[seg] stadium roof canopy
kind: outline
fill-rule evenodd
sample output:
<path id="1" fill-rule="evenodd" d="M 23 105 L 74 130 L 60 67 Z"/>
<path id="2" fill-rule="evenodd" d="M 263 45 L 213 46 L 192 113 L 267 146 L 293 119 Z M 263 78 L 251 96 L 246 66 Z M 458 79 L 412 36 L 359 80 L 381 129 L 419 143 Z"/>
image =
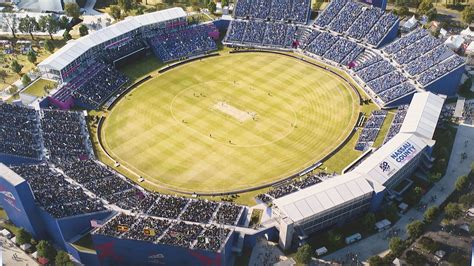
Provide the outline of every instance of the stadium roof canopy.
<path id="1" fill-rule="evenodd" d="M 175 19 L 186 16 L 186 14 L 182 8 L 175 7 L 177 8 L 172 8 L 129 18 L 92 33 L 77 40 L 71 41 L 55 53 L 40 63 L 39 66 L 59 71 L 67 66 L 87 51 L 92 48 L 119 36 L 140 28 L 141 27 L 166 21 Z"/>
<path id="2" fill-rule="evenodd" d="M 4 178 L 7 181 L 12 185 L 15 186 L 25 181 L 23 178 L 16 173 L 10 169 L 5 165 L 1 163 L 0 164 L 0 177 Z"/>
<path id="3" fill-rule="evenodd" d="M 415 94 L 409 107 L 406 114 L 405 119 L 401 127 L 399 132 L 404 133 L 412 133 L 428 139 L 432 139 L 435 130 L 443 105 L 445 98 L 441 97 L 429 92 L 423 92 Z"/>
<path id="4" fill-rule="evenodd" d="M 301 221 L 312 216 L 326 211 L 369 193 L 373 192 L 373 188 L 366 179 L 359 174 L 350 172 L 343 175 L 333 177 L 320 183 L 317 185 L 309 187 L 274 200 L 274 204 L 288 217 L 294 222 Z"/>
<path id="5" fill-rule="evenodd" d="M 423 150 L 428 145 L 433 145 L 434 143 L 432 140 L 418 137 L 417 135 L 405 133 L 399 133 L 360 164 L 352 171 L 366 176 L 370 180 L 379 184 L 385 186 L 391 181 L 391 177 L 403 167 L 408 162 Z"/>

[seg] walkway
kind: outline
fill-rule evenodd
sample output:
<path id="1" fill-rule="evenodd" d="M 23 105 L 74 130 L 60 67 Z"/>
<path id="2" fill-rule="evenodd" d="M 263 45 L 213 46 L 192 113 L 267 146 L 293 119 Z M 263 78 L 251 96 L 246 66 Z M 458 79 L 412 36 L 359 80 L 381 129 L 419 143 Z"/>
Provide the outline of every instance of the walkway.
<path id="1" fill-rule="evenodd" d="M 23 251 L 9 240 L 2 236 L 0 236 L 1 256 L 1 260 L 2 265 L 37 265 L 39 264 L 35 261 Z"/>
<path id="2" fill-rule="evenodd" d="M 469 173 L 472 164 L 474 160 L 474 126 L 464 124 L 459 126 L 455 139 L 446 174 L 435 186 L 424 195 L 421 201 L 427 204 L 427 208 L 434 205 L 438 206 L 455 190 L 455 183 L 458 177 Z M 370 257 L 377 254 L 385 254 L 388 250 L 389 239 L 387 236 L 387 231 L 375 234 L 356 243 L 339 250 L 325 257 L 324 260 L 344 260 L 347 254 L 352 253 L 357 254 L 360 260 L 365 261 Z M 400 229 L 398 236 L 402 238 L 407 238 L 405 229 L 407 224 L 411 223 L 414 220 L 423 220 L 423 211 L 420 211 L 415 208 L 411 208 L 390 230 Z M 467 159 L 461 160 L 462 153 L 467 153 Z"/>

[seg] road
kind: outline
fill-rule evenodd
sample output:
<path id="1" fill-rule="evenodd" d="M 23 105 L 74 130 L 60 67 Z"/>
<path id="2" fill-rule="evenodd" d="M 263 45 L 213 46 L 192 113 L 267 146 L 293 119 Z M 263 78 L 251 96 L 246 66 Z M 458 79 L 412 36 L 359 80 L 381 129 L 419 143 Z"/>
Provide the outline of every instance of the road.
<path id="1" fill-rule="evenodd" d="M 0 236 L 1 255 L 1 259 L 2 265 L 32 265 L 38 265 L 38 263 L 25 253 L 18 247 L 15 245 L 9 240 L 2 236 Z"/>
<path id="2" fill-rule="evenodd" d="M 459 176 L 468 174 L 471 168 L 471 165 L 474 160 L 474 126 L 470 125 L 460 125 L 456 135 L 446 174 L 436 185 L 423 196 L 421 201 L 427 204 L 427 208 L 434 205 L 438 206 L 455 190 L 455 182 Z M 373 235 L 358 242 L 337 251 L 323 258 L 325 260 L 344 260 L 349 253 L 357 254 L 360 260 L 365 261 L 370 257 L 377 254 L 382 255 L 388 252 L 389 237 L 386 238 L 387 230 Z M 402 238 L 407 238 L 405 229 L 407 224 L 414 220 L 423 220 L 423 211 L 419 211 L 415 208 L 411 208 L 406 214 L 402 216 L 399 220 L 390 230 L 396 229 L 400 229 L 398 236 Z M 467 159 L 461 160 L 462 153 L 467 152 Z M 436 199 L 432 200 L 435 195 Z"/>

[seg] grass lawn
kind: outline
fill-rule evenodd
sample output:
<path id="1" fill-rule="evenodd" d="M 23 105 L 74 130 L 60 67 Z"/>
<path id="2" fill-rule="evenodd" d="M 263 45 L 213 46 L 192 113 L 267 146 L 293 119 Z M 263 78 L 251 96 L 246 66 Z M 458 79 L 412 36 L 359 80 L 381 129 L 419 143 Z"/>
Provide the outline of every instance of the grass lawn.
<path id="1" fill-rule="evenodd" d="M 249 54 L 227 54 L 187 64 L 160 75 L 142 85 L 124 97 L 107 116 L 102 133 L 105 147 L 117 161 L 150 180 L 161 186 L 189 191 L 211 192 L 245 188 L 267 183 L 293 174 L 317 161 L 336 147 L 349 133 L 361 110 L 354 92 L 346 86 L 345 82 L 331 74 L 291 58 L 270 54 L 253 53 Z M 137 79 L 159 66 L 159 61 L 148 59 L 122 70 L 130 77 Z"/>
<path id="2" fill-rule="evenodd" d="M 5 81 L 0 80 L 0 91 L 4 90 L 14 82 L 20 78 L 20 76 L 14 73 L 10 68 L 11 63 L 13 60 L 17 60 L 19 64 L 23 65 L 21 73 L 26 73 L 35 68 L 34 64 L 28 61 L 27 55 L 20 54 L 19 50 L 16 48 L 16 55 L 6 54 L 0 53 L 0 70 L 5 70 L 8 76 Z M 50 37 L 41 37 L 43 38 L 36 37 L 33 43 L 33 48 L 37 55 L 37 63 L 41 62 L 51 54 L 44 49 L 44 48 L 39 46 L 38 44 L 40 40 L 44 40 Z M 61 48 L 66 42 L 62 40 L 54 40 L 55 50 Z M 21 36 L 22 40 L 31 40 L 30 36 Z M 7 37 L 2 39 L 8 39 Z"/>
<path id="3" fill-rule="evenodd" d="M 45 96 L 48 92 L 44 90 L 44 88 L 47 84 L 48 85 L 52 88 L 54 88 L 56 86 L 56 82 L 53 81 L 40 78 L 41 79 L 38 79 L 23 91 L 23 93 L 29 94 L 37 97 L 41 97 Z"/>

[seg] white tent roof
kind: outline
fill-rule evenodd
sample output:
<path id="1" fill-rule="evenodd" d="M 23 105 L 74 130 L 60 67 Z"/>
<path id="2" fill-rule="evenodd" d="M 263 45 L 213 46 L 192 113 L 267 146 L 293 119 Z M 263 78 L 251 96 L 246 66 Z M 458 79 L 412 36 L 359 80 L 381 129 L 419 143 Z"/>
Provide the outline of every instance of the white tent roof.
<path id="1" fill-rule="evenodd" d="M 466 49 L 466 54 L 474 54 L 474 40 L 473 43 L 472 41 Z"/>
<path id="2" fill-rule="evenodd" d="M 461 32 L 460 34 L 463 36 L 470 37 L 472 37 L 470 38 L 474 37 L 474 31 L 473 31 L 468 27 L 462 31 Z"/>
<path id="3" fill-rule="evenodd" d="M 15 186 L 25 181 L 23 178 L 9 168 L 5 165 L 1 163 L 0 164 L 0 177 L 1 177 L 7 181 L 12 185 Z"/>
<path id="4" fill-rule="evenodd" d="M 417 25 L 418 21 L 415 17 L 416 16 L 412 16 L 409 20 L 406 21 L 403 25 L 404 28 L 411 29 Z"/>
<path id="5" fill-rule="evenodd" d="M 301 190 L 275 200 L 274 203 L 277 207 L 293 221 L 297 222 L 326 211 L 332 209 L 349 201 L 369 193 L 373 193 L 373 188 L 366 179 L 359 174 L 350 172 L 343 175 L 333 177 L 318 184 Z"/>
<path id="6" fill-rule="evenodd" d="M 400 129 L 399 133 L 412 133 L 428 139 L 432 139 L 443 105 L 445 98 L 441 97 L 429 92 L 423 92 L 421 93 L 417 93 L 415 94 L 409 107 L 406 114 L 405 119 Z"/>
<path id="7" fill-rule="evenodd" d="M 465 41 L 463 37 L 460 35 L 451 35 L 453 36 L 449 36 L 447 40 L 445 41 L 445 45 L 446 45 L 450 48 L 454 50 L 455 50 L 459 49 L 464 42 Z"/>
<path id="8" fill-rule="evenodd" d="M 135 30 L 141 27 L 186 16 L 186 14 L 182 8 L 173 8 L 164 10 L 129 18 L 125 20 L 112 25 L 92 33 L 77 40 L 68 42 L 67 44 L 55 53 L 40 63 L 39 66 L 46 67 L 59 71 L 68 65 L 87 51 L 95 46 L 131 31 Z"/>
<path id="9" fill-rule="evenodd" d="M 362 175 L 366 175 L 369 180 L 384 186 L 389 182 L 392 176 L 396 173 L 408 162 L 423 150 L 428 144 L 433 144 L 428 141 L 413 134 L 399 133 L 370 156 L 354 169 L 353 171 Z"/>

